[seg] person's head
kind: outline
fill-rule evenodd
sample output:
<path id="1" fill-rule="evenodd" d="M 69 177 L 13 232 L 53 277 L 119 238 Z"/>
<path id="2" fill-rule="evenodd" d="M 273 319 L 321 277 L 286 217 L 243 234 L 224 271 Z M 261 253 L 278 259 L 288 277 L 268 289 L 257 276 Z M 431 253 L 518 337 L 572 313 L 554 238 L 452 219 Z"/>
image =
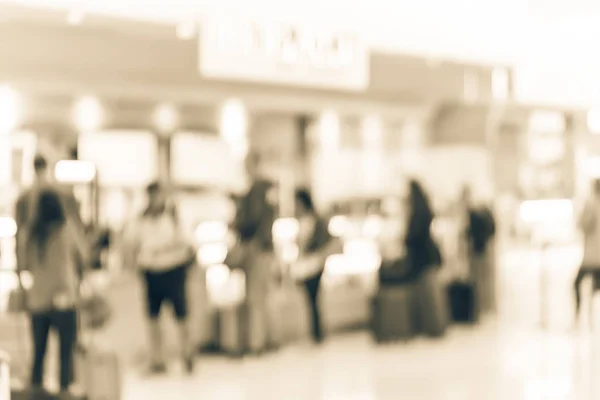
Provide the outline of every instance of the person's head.
<path id="1" fill-rule="evenodd" d="M 420 183 L 416 180 L 411 180 L 409 184 L 409 202 L 412 213 L 425 212 L 431 214 L 431 210 L 428 197 L 424 189 Z"/>
<path id="2" fill-rule="evenodd" d="M 55 190 L 47 189 L 39 192 L 38 202 L 35 217 L 32 225 L 31 232 L 32 239 L 37 243 L 41 256 L 51 234 L 54 230 L 61 227 L 66 221 L 65 213 L 60 196 Z"/>
<path id="3" fill-rule="evenodd" d="M 49 178 L 48 173 L 48 163 L 45 157 L 41 155 L 37 155 L 34 157 L 33 166 L 36 178 L 36 180 L 44 180 Z"/>
<path id="4" fill-rule="evenodd" d="M 147 196 L 148 200 L 148 205 L 147 212 L 154 213 L 161 212 L 165 210 L 167 199 L 166 192 L 163 187 L 159 182 L 153 182 L 147 186 L 146 191 Z"/>
<path id="5" fill-rule="evenodd" d="M 304 189 L 298 189 L 295 194 L 295 206 L 297 215 L 301 216 L 309 214 L 315 214 L 316 211 L 314 205 L 311 194 L 308 190 Z"/>

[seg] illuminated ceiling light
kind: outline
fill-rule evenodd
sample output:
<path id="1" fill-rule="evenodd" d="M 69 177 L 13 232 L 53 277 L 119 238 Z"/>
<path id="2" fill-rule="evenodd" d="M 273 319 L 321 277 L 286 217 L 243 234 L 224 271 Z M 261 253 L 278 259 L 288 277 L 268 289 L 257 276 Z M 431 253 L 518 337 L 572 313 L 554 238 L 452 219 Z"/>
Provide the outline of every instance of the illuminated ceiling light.
<path id="1" fill-rule="evenodd" d="M 191 21 L 187 21 L 181 23 L 177 25 L 176 30 L 176 34 L 179 39 L 184 40 L 188 40 L 192 39 L 196 36 L 197 32 L 197 26 L 195 22 Z"/>
<path id="2" fill-rule="evenodd" d="M 72 26 L 76 26 L 81 25 L 85 17 L 85 12 L 84 14 L 83 10 L 78 9 L 74 9 L 70 11 L 69 11 L 67 15 L 67 23 Z"/>
<path id="3" fill-rule="evenodd" d="M 587 124 L 589 132 L 595 135 L 600 134 L 600 108 L 597 108 L 590 110 L 587 115 Z"/>
<path id="4" fill-rule="evenodd" d="M 104 121 L 104 110 L 99 100 L 92 96 L 87 96 L 80 99 L 75 105 L 73 112 L 73 116 L 76 127 L 83 133 L 90 132 L 94 132 L 100 129 Z"/>
<path id="5" fill-rule="evenodd" d="M 22 115 L 22 104 L 20 95 L 11 87 L 7 85 L 2 85 L 0 88 L 0 134 L 6 134 L 16 129 L 20 122 Z"/>
<path id="6" fill-rule="evenodd" d="M 240 156 L 245 156 L 248 150 L 248 140 L 247 136 L 248 122 L 247 110 L 243 102 L 237 99 L 230 99 L 222 106 L 220 117 L 220 133 L 222 137 L 230 146 L 235 153 Z"/>
<path id="7" fill-rule="evenodd" d="M 179 122 L 179 117 L 177 109 L 173 105 L 167 104 L 163 104 L 158 106 L 154 114 L 154 123 L 156 127 L 159 132 L 164 133 L 172 132 L 176 129 Z"/>

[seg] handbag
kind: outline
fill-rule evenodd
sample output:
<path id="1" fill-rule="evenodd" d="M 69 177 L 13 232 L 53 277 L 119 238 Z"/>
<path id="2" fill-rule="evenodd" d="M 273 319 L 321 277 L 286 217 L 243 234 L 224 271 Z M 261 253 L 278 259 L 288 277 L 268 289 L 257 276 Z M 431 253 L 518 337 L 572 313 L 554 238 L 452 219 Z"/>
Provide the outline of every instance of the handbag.
<path id="1" fill-rule="evenodd" d="M 15 273 L 17 277 L 18 284 L 17 288 L 13 289 L 9 294 L 7 308 L 7 312 L 12 314 L 25 312 L 28 310 L 27 299 L 27 293 L 22 281 L 21 275 L 19 273 Z"/>

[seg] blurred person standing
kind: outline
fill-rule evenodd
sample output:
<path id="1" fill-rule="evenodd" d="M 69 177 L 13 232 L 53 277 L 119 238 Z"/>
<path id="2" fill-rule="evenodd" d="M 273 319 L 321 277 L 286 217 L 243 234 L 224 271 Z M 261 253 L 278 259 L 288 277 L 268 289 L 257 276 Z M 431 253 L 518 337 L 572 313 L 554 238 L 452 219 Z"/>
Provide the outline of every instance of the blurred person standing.
<path id="1" fill-rule="evenodd" d="M 230 266 L 244 269 L 246 276 L 246 302 L 248 317 L 248 335 L 245 347 L 251 352 L 256 354 L 266 350 L 269 342 L 269 298 L 274 277 L 272 266 L 275 262 L 272 229 L 276 214 L 275 206 L 269 202 L 269 193 L 273 185 L 259 176 L 260 156 L 255 153 L 250 153 L 246 159 L 246 167 L 248 176 L 251 182 L 248 192 L 240 199 L 234 223 L 234 228 L 240 240 L 237 249 L 239 264 Z"/>
<path id="2" fill-rule="evenodd" d="M 600 180 L 594 180 L 591 195 L 587 200 L 579 219 L 579 227 L 583 235 L 584 245 L 583 259 L 574 283 L 575 299 L 575 311 L 576 323 L 578 322 L 581 304 L 581 284 L 586 275 L 591 275 L 593 278 L 593 291 L 600 287 Z"/>
<path id="3" fill-rule="evenodd" d="M 315 343 L 322 343 L 323 337 L 321 315 L 318 302 L 321 282 L 327 257 L 332 254 L 342 251 L 340 243 L 329 234 L 327 221 L 317 214 L 311 195 L 307 190 L 302 189 L 295 192 L 295 203 L 296 215 L 300 226 L 297 243 L 299 250 L 299 256 L 295 266 L 292 271 L 298 270 L 299 275 L 296 279 L 301 281 L 308 295 L 311 321 L 311 334 Z"/>
<path id="4" fill-rule="evenodd" d="M 125 228 L 123 239 L 123 264 L 125 268 L 135 268 L 142 274 L 146 297 L 147 314 L 149 321 L 149 332 L 151 360 L 149 372 L 155 374 L 164 374 L 167 370 L 164 352 L 164 343 L 160 321 L 160 315 L 163 304 L 168 302 L 172 306 L 178 323 L 181 355 L 186 372 L 191 373 L 194 367 L 193 350 L 188 323 L 188 301 L 186 293 L 189 268 L 195 263 L 195 252 L 192 240 L 183 232 L 175 207 L 169 204 L 165 190 L 159 183 L 151 183 L 146 189 L 148 205 L 141 215 Z"/>
<path id="5" fill-rule="evenodd" d="M 89 251 L 85 239 L 67 216 L 67 212 L 63 206 L 63 195 L 55 189 L 41 188 L 36 192 L 36 198 L 28 198 L 32 203 L 26 232 L 21 232 L 22 245 L 18 251 L 18 272 L 28 271 L 33 276 L 33 285 L 27 292 L 26 305 L 31 317 L 31 326 L 34 345 L 34 353 L 31 377 L 32 390 L 34 394 L 43 392 L 44 368 L 48 337 L 50 329 L 56 329 L 59 338 L 60 380 L 61 398 L 70 398 L 69 389 L 74 380 L 74 354 L 76 346 L 78 324 L 76 307 L 79 299 L 79 282 L 84 273 L 82 269 L 89 257 Z"/>
<path id="6" fill-rule="evenodd" d="M 22 192 L 17 200 L 15 210 L 15 220 L 17 225 L 16 246 L 19 249 L 26 244 L 28 227 L 35 216 L 34 212 L 37 208 L 36 200 L 37 201 L 39 192 L 45 189 L 51 189 L 55 191 L 59 197 L 66 217 L 69 221 L 73 223 L 73 227 L 79 231 L 83 236 L 85 229 L 79 210 L 79 205 L 71 189 L 69 189 L 60 185 L 53 180 L 49 168 L 48 161 L 41 155 L 36 155 L 33 162 L 33 166 L 35 174 L 35 180 L 33 185 Z M 17 251 L 17 265 L 20 261 L 20 255 L 24 251 Z"/>
<path id="7" fill-rule="evenodd" d="M 432 236 L 431 227 L 434 217 L 427 194 L 419 182 L 411 180 L 409 184 L 409 212 L 408 225 L 405 237 L 406 257 L 410 265 L 411 274 L 414 278 L 418 277 L 429 268 L 439 267 L 441 263 L 441 256 L 440 251 Z"/>
<path id="8" fill-rule="evenodd" d="M 411 180 L 409 184 L 409 213 L 407 233 L 405 237 L 406 253 L 406 261 L 410 267 L 410 274 L 416 283 L 417 322 L 423 332 L 428 335 L 438 337 L 444 335 L 449 321 L 448 308 L 446 295 L 439 281 L 438 271 L 442 264 L 442 259 L 440 250 L 432 235 L 431 228 L 434 216 L 427 194 L 421 184 L 415 180 Z"/>
<path id="9" fill-rule="evenodd" d="M 495 310 L 496 306 L 495 295 L 495 275 L 493 257 L 493 250 L 492 241 L 495 235 L 496 230 L 496 226 L 493 214 L 488 206 L 474 204 L 471 188 L 467 186 L 463 188 L 462 199 L 463 205 L 466 210 L 466 219 L 465 235 L 468 248 L 469 269 L 472 282 L 475 284 L 477 315 L 480 312 L 490 312 Z"/>

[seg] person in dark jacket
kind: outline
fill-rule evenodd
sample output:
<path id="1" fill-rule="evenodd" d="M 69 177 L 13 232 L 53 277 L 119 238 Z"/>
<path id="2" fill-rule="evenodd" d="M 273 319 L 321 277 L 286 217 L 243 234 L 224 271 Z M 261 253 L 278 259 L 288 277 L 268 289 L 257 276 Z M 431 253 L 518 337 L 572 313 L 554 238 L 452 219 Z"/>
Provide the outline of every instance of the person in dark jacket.
<path id="1" fill-rule="evenodd" d="M 300 227 L 297 241 L 299 250 L 299 262 L 303 267 L 298 278 L 302 283 L 308 295 L 311 319 L 312 337 L 315 343 L 321 343 L 323 339 L 321 315 L 318 303 L 321 282 L 327 257 L 335 252 L 336 240 L 328 233 L 328 222 L 318 215 L 309 192 L 303 189 L 297 191 L 295 197 L 295 208 Z"/>
<path id="2" fill-rule="evenodd" d="M 495 310 L 495 280 L 492 243 L 495 232 L 495 220 L 492 212 L 487 206 L 478 206 L 473 203 L 471 192 L 468 187 L 463 190 L 463 202 L 467 212 L 467 224 L 465 233 L 469 251 L 469 267 L 471 279 L 474 282 L 477 295 L 477 308 L 481 311 L 486 312 Z"/>
<path id="3" fill-rule="evenodd" d="M 259 177 L 257 173 L 259 160 L 258 155 L 250 153 L 247 160 L 247 170 L 252 183 L 247 193 L 240 199 L 234 223 L 234 228 L 239 238 L 239 244 L 236 250 L 239 254 L 240 265 L 229 265 L 232 267 L 244 269 L 246 276 L 246 302 L 248 313 L 248 350 L 252 353 L 258 354 L 266 350 L 268 346 L 269 326 L 269 308 L 268 304 L 273 276 L 274 256 L 273 247 L 272 228 L 276 213 L 275 207 L 268 200 L 268 194 L 272 187 L 271 183 Z"/>
<path id="4" fill-rule="evenodd" d="M 412 278 L 417 279 L 428 268 L 441 266 L 441 256 L 440 251 L 431 234 L 431 226 L 433 221 L 434 215 L 430 205 L 428 197 L 420 183 L 415 180 L 411 180 L 409 186 L 409 208 L 408 229 L 405 237 L 406 253 L 406 258 L 410 265 L 410 274 Z"/>

